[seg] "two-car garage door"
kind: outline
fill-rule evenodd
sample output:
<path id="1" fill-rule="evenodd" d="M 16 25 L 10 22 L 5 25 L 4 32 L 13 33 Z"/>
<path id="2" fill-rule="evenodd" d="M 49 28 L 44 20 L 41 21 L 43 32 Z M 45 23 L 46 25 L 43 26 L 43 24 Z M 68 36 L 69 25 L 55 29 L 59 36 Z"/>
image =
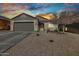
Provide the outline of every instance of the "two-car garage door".
<path id="1" fill-rule="evenodd" d="M 13 26 L 14 31 L 34 31 L 34 22 L 14 22 L 14 28 Z"/>

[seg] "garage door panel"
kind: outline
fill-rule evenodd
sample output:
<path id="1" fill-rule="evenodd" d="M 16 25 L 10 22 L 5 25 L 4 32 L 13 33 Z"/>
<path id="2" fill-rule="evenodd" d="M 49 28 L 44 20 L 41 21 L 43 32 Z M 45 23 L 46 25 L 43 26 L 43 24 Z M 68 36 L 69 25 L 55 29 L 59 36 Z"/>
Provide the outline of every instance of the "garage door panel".
<path id="1" fill-rule="evenodd" d="M 17 31 L 34 31 L 34 23 L 32 22 L 15 22 L 14 25 L 14 30 Z"/>

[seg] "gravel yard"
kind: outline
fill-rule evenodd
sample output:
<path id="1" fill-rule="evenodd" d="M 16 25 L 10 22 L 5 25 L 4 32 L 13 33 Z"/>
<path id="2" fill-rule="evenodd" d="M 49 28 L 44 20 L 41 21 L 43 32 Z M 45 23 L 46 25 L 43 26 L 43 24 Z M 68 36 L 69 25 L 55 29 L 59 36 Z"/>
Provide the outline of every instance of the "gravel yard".
<path id="1" fill-rule="evenodd" d="M 40 35 L 37 36 L 36 33 L 33 33 L 28 37 L 23 40 L 19 43 L 13 47 L 7 50 L 5 53 L 7 53 L 11 56 L 76 56 L 74 55 L 78 56 L 77 55 L 79 56 L 79 35 L 77 34 L 67 33 L 63 34 L 57 33 L 48 33 L 40 32 Z"/>

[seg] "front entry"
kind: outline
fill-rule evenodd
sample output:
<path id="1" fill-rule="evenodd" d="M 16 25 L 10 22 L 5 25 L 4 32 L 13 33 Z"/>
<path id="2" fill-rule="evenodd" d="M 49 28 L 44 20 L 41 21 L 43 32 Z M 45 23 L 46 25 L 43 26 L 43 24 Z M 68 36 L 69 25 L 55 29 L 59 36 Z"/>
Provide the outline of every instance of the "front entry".
<path id="1" fill-rule="evenodd" d="M 39 23 L 39 31 L 44 31 L 44 23 Z"/>

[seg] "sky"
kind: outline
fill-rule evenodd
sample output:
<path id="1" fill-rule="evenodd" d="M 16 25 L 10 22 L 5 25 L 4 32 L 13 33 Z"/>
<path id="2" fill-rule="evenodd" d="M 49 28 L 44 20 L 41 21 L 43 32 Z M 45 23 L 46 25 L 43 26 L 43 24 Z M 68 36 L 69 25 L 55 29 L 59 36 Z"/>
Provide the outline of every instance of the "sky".
<path id="1" fill-rule="evenodd" d="M 79 11 L 79 3 L 0 3 L 0 15 L 10 18 L 14 17 L 19 14 L 24 13 L 26 13 L 34 16 L 38 14 L 47 13 L 51 13 L 49 12 L 55 13 L 62 12 L 60 11 L 68 10 Z"/>

